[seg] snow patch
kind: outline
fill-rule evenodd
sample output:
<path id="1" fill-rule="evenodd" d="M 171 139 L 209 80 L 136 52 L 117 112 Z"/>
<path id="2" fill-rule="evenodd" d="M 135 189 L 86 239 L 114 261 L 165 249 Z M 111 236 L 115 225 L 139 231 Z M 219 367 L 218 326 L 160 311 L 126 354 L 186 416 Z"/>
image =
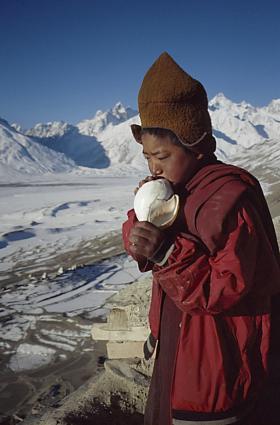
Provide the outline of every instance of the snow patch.
<path id="1" fill-rule="evenodd" d="M 53 360 L 55 353 L 54 349 L 39 345 L 36 345 L 24 343 L 19 345 L 16 352 L 11 358 L 8 367 L 15 372 L 26 370 L 36 369 L 49 363 Z"/>

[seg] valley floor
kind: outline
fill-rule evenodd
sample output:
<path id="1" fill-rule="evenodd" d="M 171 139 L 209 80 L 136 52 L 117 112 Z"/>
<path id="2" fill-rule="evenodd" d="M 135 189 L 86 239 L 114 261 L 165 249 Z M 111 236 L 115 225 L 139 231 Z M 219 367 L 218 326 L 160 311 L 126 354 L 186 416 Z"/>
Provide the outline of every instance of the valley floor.
<path id="1" fill-rule="evenodd" d="M 93 342 L 89 333 L 93 322 L 103 320 L 107 311 L 102 307 L 106 299 L 140 276 L 135 264 L 123 254 L 120 229 L 133 200 L 134 182 L 127 178 L 89 178 L 75 180 L 73 176 L 68 176 L 67 180 L 57 181 L 53 178 L 2 185 L 0 189 L 1 211 L 0 256 L 0 350 L 1 356 L 0 415 L 23 415 L 42 406 L 55 403 L 78 387 L 96 372 L 105 353 L 104 344 Z"/>
<path id="2" fill-rule="evenodd" d="M 123 252 L 120 230 L 121 224 L 126 218 L 126 212 L 133 205 L 133 189 L 137 184 L 138 178 L 88 177 L 80 178 L 70 177 L 53 178 L 2 185 L 0 189 L 1 213 L 0 244 L 0 351 L 1 355 L 0 390 L 0 413 L 1 417 L 16 415 L 20 417 L 49 405 L 54 405 L 100 370 L 105 352 L 104 344 L 93 342 L 89 334 L 93 321 L 103 321 L 107 313 L 104 303 L 111 296 L 127 285 L 138 279 L 140 275 L 134 263 Z M 280 186 L 277 176 L 267 175 L 262 180 L 279 237 L 280 231 Z"/>

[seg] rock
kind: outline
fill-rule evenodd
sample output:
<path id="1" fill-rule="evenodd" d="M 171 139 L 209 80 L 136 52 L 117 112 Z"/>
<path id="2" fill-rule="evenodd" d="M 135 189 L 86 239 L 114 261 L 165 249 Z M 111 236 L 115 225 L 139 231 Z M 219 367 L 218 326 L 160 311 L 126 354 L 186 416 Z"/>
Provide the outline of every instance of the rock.
<path id="1" fill-rule="evenodd" d="M 117 329 L 110 329 L 107 324 L 100 324 L 98 323 L 93 325 L 92 330 L 92 337 L 94 340 L 117 341 L 145 341 L 149 334 L 149 330 L 147 326 L 133 326 L 123 330 Z"/>
<path id="2" fill-rule="evenodd" d="M 49 408 L 41 418 L 30 418 L 22 423 L 25 425 L 57 425 L 90 424 L 90 418 L 94 417 L 94 423 L 97 425 L 111 424 L 112 418 L 116 414 L 127 419 L 123 421 L 117 423 L 131 423 L 129 417 L 138 417 L 136 424 L 142 424 L 143 419 L 142 416 L 144 409 L 150 381 L 153 366 L 153 362 L 137 359 L 131 359 L 127 360 L 106 360 L 104 371 L 92 378 L 84 385 L 64 399 L 63 405 L 55 408 Z"/>
<path id="3" fill-rule="evenodd" d="M 107 354 L 109 359 L 117 359 L 136 358 L 134 357 L 140 358 L 144 358 L 143 347 L 144 342 L 142 341 L 125 341 L 119 342 L 111 341 L 113 342 L 108 342 L 106 346 L 107 348 Z"/>
<path id="4" fill-rule="evenodd" d="M 107 318 L 107 322 L 102 324 L 98 323 L 93 325 L 92 330 L 92 336 L 94 340 L 107 340 L 107 355 L 109 359 L 132 358 L 137 357 L 144 358 L 143 345 L 149 335 L 148 316 L 148 309 L 150 300 L 151 282 L 150 277 L 145 279 L 135 282 L 109 299 L 108 303 L 106 303 L 106 307 L 111 309 Z"/>
<path id="5" fill-rule="evenodd" d="M 153 367 L 153 358 L 148 361 L 142 359 L 143 344 L 149 331 L 148 324 L 148 312 L 150 300 L 151 280 L 150 276 L 128 286 L 110 298 L 104 306 L 110 310 L 106 323 L 94 325 L 92 329 L 93 338 L 108 339 L 107 351 L 110 357 L 104 363 L 104 367 L 98 375 L 94 376 L 81 387 L 66 397 L 61 404 L 55 408 L 49 407 L 40 418 L 33 416 L 24 421 L 23 425 L 72 425 L 76 424 L 85 425 L 91 424 L 93 416 L 95 425 L 105 425 L 114 423 L 139 425 L 143 423 L 143 415 Z"/>

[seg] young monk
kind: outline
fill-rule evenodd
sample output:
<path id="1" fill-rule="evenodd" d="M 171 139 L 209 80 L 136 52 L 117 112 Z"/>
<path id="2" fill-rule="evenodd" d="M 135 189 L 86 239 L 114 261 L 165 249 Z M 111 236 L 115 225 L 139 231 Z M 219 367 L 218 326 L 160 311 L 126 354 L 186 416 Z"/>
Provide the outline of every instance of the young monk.
<path id="1" fill-rule="evenodd" d="M 280 290 L 280 270 L 279 251 L 271 217 L 259 183 L 254 177 L 244 170 L 218 161 L 214 153 L 216 145 L 212 132 L 207 96 L 204 87 L 185 72 L 167 53 L 163 53 L 146 73 L 138 97 L 141 126 L 131 125 L 135 140 L 142 145 L 151 175 L 142 181 L 139 186 L 154 178 L 164 178 L 170 181 L 180 198 L 180 213 L 171 228 L 163 230 L 148 222 L 138 222 L 133 210 L 128 211 L 128 219 L 123 226 L 123 237 L 126 250 L 137 261 L 141 271 L 153 270 L 152 297 L 149 316 L 151 334 L 145 346 L 145 357 L 151 356 L 157 340 L 156 359 L 145 412 L 145 425 L 230 425 L 257 425 L 257 419 L 252 418 L 260 399 L 268 373 L 268 357 L 271 347 L 272 304 Z"/>

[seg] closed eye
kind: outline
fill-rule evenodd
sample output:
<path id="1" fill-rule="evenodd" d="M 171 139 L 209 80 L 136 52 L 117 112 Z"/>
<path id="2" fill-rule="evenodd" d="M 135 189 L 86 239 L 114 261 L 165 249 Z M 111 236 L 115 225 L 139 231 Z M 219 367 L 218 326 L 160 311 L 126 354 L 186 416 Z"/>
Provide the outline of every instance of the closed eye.
<path id="1" fill-rule="evenodd" d="M 169 157 L 167 156 L 160 156 L 162 157 L 157 157 L 157 159 L 162 160 L 166 159 L 167 158 Z"/>
<path id="2" fill-rule="evenodd" d="M 165 155 L 157 156 L 156 154 L 155 158 L 158 160 L 164 160 L 168 158 L 169 156 L 170 155 Z M 151 157 L 144 153 L 143 154 L 144 158 L 148 161 L 152 158 Z"/>

